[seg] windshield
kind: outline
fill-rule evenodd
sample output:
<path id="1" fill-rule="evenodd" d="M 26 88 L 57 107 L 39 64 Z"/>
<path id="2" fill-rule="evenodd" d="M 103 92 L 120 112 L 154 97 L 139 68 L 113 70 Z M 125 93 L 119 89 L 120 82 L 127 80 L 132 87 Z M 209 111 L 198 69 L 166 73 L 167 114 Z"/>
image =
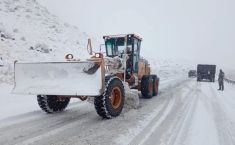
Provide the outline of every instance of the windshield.
<path id="1" fill-rule="evenodd" d="M 106 46 L 106 50 L 107 56 L 111 57 L 118 56 L 122 56 L 123 53 L 124 55 L 125 46 L 126 48 L 125 43 L 125 39 L 123 38 L 114 38 L 106 40 L 105 44 Z M 130 50 L 128 51 L 131 51 L 132 46 L 131 43 L 131 39 L 129 39 L 128 42 L 128 47 Z"/>

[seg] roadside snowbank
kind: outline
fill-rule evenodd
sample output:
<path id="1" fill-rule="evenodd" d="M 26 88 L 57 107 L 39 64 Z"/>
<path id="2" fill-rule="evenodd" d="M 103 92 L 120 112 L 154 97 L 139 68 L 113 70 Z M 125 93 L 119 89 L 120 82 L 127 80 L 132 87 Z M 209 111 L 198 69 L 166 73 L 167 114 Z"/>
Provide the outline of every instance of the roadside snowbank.
<path id="1" fill-rule="evenodd" d="M 1 87 L 0 94 L 0 100 L 1 98 L 0 105 L 1 106 L 0 113 L 0 120 L 4 118 L 24 113 L 35 111 L 39 109 L 37 103 L 36 96 L 28 95 L 17 95 L 11 94 L 11 91 L 13 87 L 12 85 L 4 84 L 0 84 L 0 89 Z"/>

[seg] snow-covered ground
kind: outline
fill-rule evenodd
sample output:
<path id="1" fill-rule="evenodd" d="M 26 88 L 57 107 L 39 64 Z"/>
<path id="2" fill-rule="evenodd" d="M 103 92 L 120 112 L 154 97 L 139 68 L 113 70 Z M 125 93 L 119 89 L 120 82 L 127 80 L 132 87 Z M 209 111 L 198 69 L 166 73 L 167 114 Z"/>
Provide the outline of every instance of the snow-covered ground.
<path id="1" fill-rule="evenodd" d="M 156 114 L 147 126 L 139 133 L 135 137 L 131 139 L 130 144 L 143 144 L 147 145 L 158 144 L 193 145 L 233 145 L 235 142 L 235 119 L 234 115 L 235 109 L 235 101 L 234 97 L 235 91 L 235 86 L 226 84 L 227 91 L 222 92 L 217 90 L 217 83 L 211 83 L 203 82 L 197 83 L 193 78 L 183 85 L 183 88 L 179 87 L 181 91 L 176 91 L 172 96 L 171 100 L 164 109 L 160 110 Z M 127 139 L 130 136 L 124 135 Z"/>
<path id="2" fill-rule="evenodd" d="M 233 145 L 235 142 L 235 119 L 234 115 L 235 109 L 235 101 L 234 97 L 235 91 L 235 85 L 225 84 L 225 91 L 222 92 L 217 90 L 217 83 L 202 82 L 198 83 L 195 79 L 189 79 L 182 75 L 178 75 L 168 79 L 164 79 L 161 83 L 159 96 L 156 96 L 151 99 L 140 99 L 140 105 L 137 109 L 129 108 L 125 108 L 123 112 L 119 117 L 109 120 L 102 119 L 96 113 L 93 105 L 87 102 L 83 102 L 79 101 L 71 103 L 66 111 L 62 113 L 51 114 L 47 114 L 41 111 L 37 106 L 35 97 L 31 96 L 17 96 L 6 94 L 9 97 L 15 98 L 20 97 L 20 99 L 13 101 L 9 101 L 8 109 L 6 108 L 1 113 L 8 113 L 16 111 L 14 116 L 5 118 L 0 120 L 0 144 L 57 144 L 61 145 L 68 144 L 82 144 L 86 145 L 91 144 L 118 144 L 122 145 L 129 144 L 144 144 L 150 145 L 155 144 L 159 145 L 163 144 L 196 145 Z M 21 113 L 17 112 L 17 109 L 22 111 Z"/>
<path id="3" fill-rule="evenodd" d="M 231 70 L 233 69 L 226 71 L 226 75 L 225 73 L 226 77 L 227 78 L 234 80 L 235 80 L 235 70 Z"/>

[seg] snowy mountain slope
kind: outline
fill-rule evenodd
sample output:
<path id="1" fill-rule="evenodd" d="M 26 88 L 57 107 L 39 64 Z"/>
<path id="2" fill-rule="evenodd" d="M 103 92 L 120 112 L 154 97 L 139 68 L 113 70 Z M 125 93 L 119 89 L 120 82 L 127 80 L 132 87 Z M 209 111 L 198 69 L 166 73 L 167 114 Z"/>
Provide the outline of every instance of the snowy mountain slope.
<path id="1" fill-rule="evenodd" d="M 152 73 L 156 74 L 162 79 L 167 79 L 178 75 L 179 76 L 183 76 L 181 75 L 187 76 L 188 70 L 194 68 L 194 66 L 190 64 L 180 61 L 182 60 L 176 59 L 172 59 L 154 58 L 148 58 L 147 56 L 147 59 L 149 62 L 151 66 Z"/>
<path id="2" fill-rule="evenodd" d="M 235 70 L 229 70 L 225 71 L 226 75 L 225 73 L 226 77 L 227 78 L 234 80 L 235 80 Z"/>
<path id="3" fill-rule="evenodd" d="M 24 61 L 63 61 L 65 54 L 72 53 L 76 55 L 80 58 L 87 56 L 86 47 L 88 35 L 84 33 L 80 32 L 78 28 L 70 25 L 61 21 L 55 16 L 49 13 L 46 8 L 43 7 L 34 0 L 1 0 L 0 3 L 0 58 L 2 58 L 3 67 L 0 66 L 0 82 L 12 83 L 13 69 L 13 63 L 15 60 Z"/>

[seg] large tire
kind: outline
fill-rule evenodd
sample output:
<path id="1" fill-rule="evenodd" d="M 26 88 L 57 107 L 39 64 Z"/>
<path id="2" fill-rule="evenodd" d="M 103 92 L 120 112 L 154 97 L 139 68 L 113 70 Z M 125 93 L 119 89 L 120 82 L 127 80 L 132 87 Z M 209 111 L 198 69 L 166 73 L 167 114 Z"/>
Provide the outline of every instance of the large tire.
<path id="1" fill-rule="evenodd" d="M 104 93 L 100 96 L 95 97 L 94 102 L 95 107 L 97 114 L 104 118 L 108 119 L 119 116 L 121 113 L 124 105 L 125 95 L 124 86 L 121 80 L 117 77 L 110 77 L 106 78 L 106 83 Z"/>
<path id="2" fill-rule="evenodd" d="M 153 76 L 149 75 L 144 75 L 141 80 L 141 91 L 143 98 L 148 98 L 146 99 L 152 98 L 153 94 Z"/>
<path id="3" fill-rule="evenodd" d="M 60 112 L 64 110 L 67 106 L 69 104 L 70 98 L 61 98 L 55 95 L 38 95 L 37 98 L 38 103 L 41 109 L 46 112 L 49 113 Z"/>
<path id="4" fill-rule="evenodd" d="M 153 96 L 154 96 L 158 95 L 159 85 L 159 79 L 156 75 L 152 75 L 153 77 Z"/>

